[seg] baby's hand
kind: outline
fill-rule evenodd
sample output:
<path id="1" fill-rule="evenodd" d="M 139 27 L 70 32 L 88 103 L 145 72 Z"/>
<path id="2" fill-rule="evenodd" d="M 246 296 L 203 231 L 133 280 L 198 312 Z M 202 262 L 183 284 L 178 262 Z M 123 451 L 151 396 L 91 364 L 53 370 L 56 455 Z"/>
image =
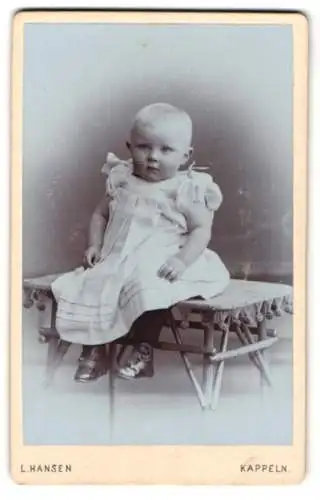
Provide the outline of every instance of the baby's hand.
<path id="1" fill-rule="evenodd" d="M 92 267 L 99 262 L 100 258 L 100 249 L 94 246 L 90 246 L 85 252 L 85 259 L 89 266 L 90 267 Z"/>
<path id="2" fill-rule="evenodd" d="M 186 266 L 183 261 L 175 257 L 171 257 L 162 265 L 158 272 L 158 276 L 166 279 L 171 282 L 175 281 L 181 277 L 184 272 L 186 268 Z"/>

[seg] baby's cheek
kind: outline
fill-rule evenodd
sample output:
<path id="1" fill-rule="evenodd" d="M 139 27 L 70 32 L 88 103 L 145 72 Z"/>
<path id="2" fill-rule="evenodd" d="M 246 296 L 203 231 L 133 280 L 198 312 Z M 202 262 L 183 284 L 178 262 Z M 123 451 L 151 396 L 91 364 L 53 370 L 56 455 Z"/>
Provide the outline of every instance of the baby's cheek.
<path id="1" fill-rule="evenodd" d="M 136 163 L 141 163 L 141 162 L 143 158 L 142 154 L 138 153 L 135 153 L 133 156 L 133 161 Z"/>
<path id="2" fill-rule="evenodd" d="M 179 166 L 176 164 L 175 164 L 168 166 L 167 171 L 168 178 L 169 177 L 173 177 L 177 174 Z"/>
<path id="3" fill-rule="evenodd" d="M 135 162 L 134 160 L 134 172 L 140 172 L 144 171 L 144 163 L 140 158 L 138 161 L 138 158 Z"/>

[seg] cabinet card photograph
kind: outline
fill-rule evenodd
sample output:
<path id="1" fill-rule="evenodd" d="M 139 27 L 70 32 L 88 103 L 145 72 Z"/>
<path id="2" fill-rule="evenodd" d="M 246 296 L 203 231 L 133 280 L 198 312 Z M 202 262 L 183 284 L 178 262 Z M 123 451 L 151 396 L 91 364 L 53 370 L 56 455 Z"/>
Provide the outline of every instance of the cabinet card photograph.
<path id="1" fill-rule="evenodd" d="M 11 474 L 18 484 L 291 484 L 301 482 L 305 475 L 306 343 L 306 296 L 308 20 L 300 13 L 89 11 L 18 11 L 12 19 L 11 114 L 12 203 L 11 208 Z"/>

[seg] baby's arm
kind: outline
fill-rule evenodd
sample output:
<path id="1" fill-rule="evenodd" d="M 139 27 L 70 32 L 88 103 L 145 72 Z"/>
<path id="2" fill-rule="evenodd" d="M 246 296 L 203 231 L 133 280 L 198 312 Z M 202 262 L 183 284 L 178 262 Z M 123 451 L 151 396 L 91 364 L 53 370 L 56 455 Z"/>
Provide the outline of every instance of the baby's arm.
<path id="1" fill-rule="evenodd" d="M 176 256 L 178 259 L 182 260 L 186 267 L 189 267 L 203 252 L 206 248 L 211 238 L 211 232 L 213 217 L 213 213 L 203 205 L 199 204 L 186 214 L 189 232 L 187 240 L 185 244 Z"/>
<path id="2" fill-rule="evenodd" d="M 187 267 L 194 263 L 206 248 L 211 238 L 211 230 L 213 218 L 213 212 L 201 203 L 196 204 L 192 204 L 192 210 L 185 210 L 185 216 L 187 220 L 189 233 L 186 241 L 184 245 L 177 254 L 170 258 L 159 270 L 159 276 L 163 277 L 172 281 L 179 279 Z"/>
<path id="3" fill-rule="evenodd" d="M 109 198 L 105 195 L 99 203 L 95 209 L 91 218 L 89 229 L 89 246 L 85 253 L 85 256 L 89 266 L 93 266 L 96 262 L 97 263 L 100 257 L 100 253 L 103 242 L 104 234 L 109 214 Z"/>

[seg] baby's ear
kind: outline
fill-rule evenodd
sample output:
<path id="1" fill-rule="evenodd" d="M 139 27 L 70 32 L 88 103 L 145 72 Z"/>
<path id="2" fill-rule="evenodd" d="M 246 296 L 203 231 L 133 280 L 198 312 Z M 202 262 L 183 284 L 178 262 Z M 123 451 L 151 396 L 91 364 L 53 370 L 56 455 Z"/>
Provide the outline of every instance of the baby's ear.
<path id="1" fill-rule="evenodd" d="M 130 152 L 131 148 L 131 144 L 127 141 L 126 140 L 126 145 Z"/>
<path id="2" fill-rule="evenodd" d="M 193 147 L 191 147 L 189 148 L 187 153 L 185 153 L 186 161 L 190 160 L 192 158 L 193 154 Z"/>

